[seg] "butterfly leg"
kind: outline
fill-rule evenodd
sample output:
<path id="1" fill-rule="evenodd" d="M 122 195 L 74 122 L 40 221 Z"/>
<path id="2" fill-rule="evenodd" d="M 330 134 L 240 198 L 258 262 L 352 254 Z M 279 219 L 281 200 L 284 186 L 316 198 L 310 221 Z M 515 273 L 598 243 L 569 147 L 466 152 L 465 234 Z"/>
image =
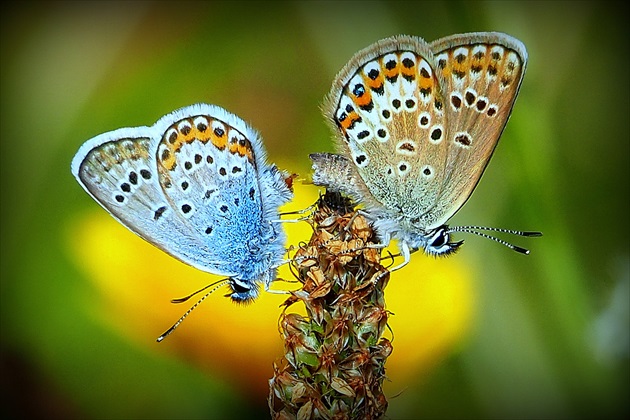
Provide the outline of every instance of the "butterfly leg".
<path id="1" fill-rule="evenodd" d="M 280 216 L 292 215 L 295 214 L 299 215 L 308 214 L 305 216 L 300 217 L 295 219 L 282 220 L 281 222 L 297 222 L 307 220 L 312 217 L 313 213 L 322 202 L 323 198 L 320 193 L 320 196 L 314 203 L 303 209 L 288 212 L 284 212 L 280 213 Z"/>
<path id="2" fill-rule="evenodd" d="M 411 250 L 408 245 L 406 241 L 401 241 L 399 244 L 400 252 L 404 259 L 404 261 L 400 264 L 388 270 L 391 272 L 398 270 L 402 268 L 407 265 L 410 261 L 410 256 L 412 251 L 413 252 L 416 250 Z"/>
<path id="3" fill-rule="evenodd" d="M 314 210 L 317 206 L 319 202 L 319 198 L 316 202 L 303 209 L 287 212 L 283 212 L 278 215 L 283 216 L 296 214 L 299 215 L 310 213 L 306 216 L 300 217 L 296 219 L 291 219 L 285 220 L 289 222 L 294 222 L 306 220 L 310 217 Z"/>
<path id="4" fill-rule="evenodd" d="M 291 292 L 286 290 L 275 290 L 270 288 L 271 283 L 275 281 L 284 281 L 289 282 L 288 280 L 280 279 L 282 278 L 279 278 L 275 279 L 271 282 L 265 282 L 264 286 L 264 290 L 269 293 L 282 295 L 291 294 Z"/>

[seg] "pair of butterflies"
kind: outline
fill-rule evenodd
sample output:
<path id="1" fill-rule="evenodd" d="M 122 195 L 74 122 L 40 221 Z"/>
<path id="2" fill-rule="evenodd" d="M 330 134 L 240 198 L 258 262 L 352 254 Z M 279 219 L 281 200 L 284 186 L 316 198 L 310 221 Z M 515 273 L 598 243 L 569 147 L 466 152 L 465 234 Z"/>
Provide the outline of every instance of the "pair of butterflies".
<path id="1" fill-rule="evenodd" d="M 451 232 L 469 232 L 494 239 L 522 253 L 528 251 L 477 231 L 486 229 L 537 237 L 538 232 L 523 232 L 467 226 L 450 228 L 445 224 L 469 198 L 489 161 L 510 114 L 526 69 L 527 55 L 523 43 L 507 35 L 498 33 L 474 33 L 451 36 L 429 43 L 417 37 L 397 36 L 380 41 L 357 53 L 338 74 L 324 105 L 324 114 L 335 133 L 340 154 L 313 153 L 314 183 L 349 195 L 364 205 L 364 212 L 374 226 L 384 246 L 396 238 L 406 265 L 412 252 L 421 248 L 430 254 L 445 255 L 454 251 L 463 243 L 450 241 Z M 261 284 L 266 290 L 276 277 L 277 267 L 283 263 L 285 236 L 280 224 L 279 207 L 292 199 L 291 177 L 268 162 L 258 133 L 238 117 L 214 105 L 198 104 L 169 113 L 151 127 L 125 128 L 102 134 L 86 142 L 73 158 L 72 173 L 90 195 L 127 228 L 174 257 L 200 270 L 225 277 L 211 291 L 227 284 L 233 301 L 251 301 L 258 296 Z M 162 340 L 181 320 L 158 339 Z"/>

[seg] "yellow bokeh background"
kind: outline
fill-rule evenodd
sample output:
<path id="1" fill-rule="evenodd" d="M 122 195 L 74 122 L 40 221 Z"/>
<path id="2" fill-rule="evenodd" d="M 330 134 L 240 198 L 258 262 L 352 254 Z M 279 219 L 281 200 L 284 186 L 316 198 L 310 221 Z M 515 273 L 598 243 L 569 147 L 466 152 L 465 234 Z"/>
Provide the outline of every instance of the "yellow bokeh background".
<path id="1" fill-rule="evenodd" d="M 222 296 L 228 292 L 226 288 L 217 290 L 214 295 L 197 308 L 192 316 L 158 347 L 152 341 L 200 298 L 201 294 L 180 305 L 168 305 L 170 298 L 186 295 L 218 279 L 181 263 L 129 232 L 101 209 L 94 209 L 70 224 L 67 233 L 70 256 L 99 292 L 99 301 L 85 310 L 97 321 L 141 347 L 146 346 L 159 353 L 164 346 L 168 352 L 230 382 L 261 401 L 269 391 L 267 381 L 273 373 L 271 362 L 283 356 L 283 349 L 277 327 L 281 306 L 288 295 L 264 293 L 252 305 L 236 305 Z M 388 338 L 395 339 L 396 348 L 402 350 L 387 366 L 389 375 L 401 382 L 393 390 L 410 380 L 409 376 L 428 371 L 451 347 L 465 336 L 471 320 L 473 299 L 472 277 L 463 264 L 455 259 L 439 260 L 419 254 L 405 270 L 392 278 L 396 281 L 416 282 L 414 293 L 408 293 L 404 287 L 392 287 L 388 295 L 388 307 L 401 310 L 404 315 L 393 314 L 390 323 L 393 333 Z M 316 186 L 296 183 L 294 188 L 296 199 L 283 210 L 295 206 L 299 209 L 305 209 L 316 200 L 320 190 Z M 306 222 L 285 223 L 289 235 L 288 244 L 296 244 L 309 238 L 313 228 Z M 297 287 L 288 266 L 282 266 L 278 277 L 287 281 L 277 281 L 271 287 L 275 290 L 290 290 Z M 305 313 L 296 305 L 289 308 L 289 312 Z"/>
<path id="2" fill-rule="evenodd" d="M 502 1 L 412 2 L 403 1 L 165 2 L 28 2 L 3 5 L 1 51 L 1 275 L 0 282 L 2 413 L 12 418 L 266 418 L 266 393 L 274 362 L 283 355 L 277 325 L 284 294 L 263 293 L 253 305 L 233 305 L 221 288 L 203 302 L 162 344 L 154 341 L 195 302 L 169 303 L 219 279 L 178 262 L 123 228 L 85 193 L 70 174 L 70 160 L 81 144 L 95 135 L 121 127 L 149 125 L 171 110 L 198 102 L 214 103 L 240 116 L 261 132 L 271 162 L 301 177 L 295 184 L 295 200 L 282 209 L 287 212 L 307 208 L 321 191 L 310 183 L 309 153 L 333 150 L 331 135 L 318 109 L 335 75 L 352 54 L 381 38 L 403 33 L 433 40 L 450 34 L 473 31 L 502 31 L 521 39 L 529 51 L 529 65 L 513 114 L 490 165 L 471 199 L 451 221 L 453 225 L 480 225 L 544 231 L 543 238 L 505 238 L 532 250 L 528 257 L 476 236 L 455 235 L 467 242 L 455 256 L 436 259 L 415 253 L 409 266 L 393 274 L 385 293 L 394 349 L 387 363 L 388 418 L 623 418 L 628 413 L 630 328 L 629 175 L 628 26 L 618 3 Z M 284 223 L 290 246 L 309 239 L 311 230 L 306 222 Z M 289 291 L 296 284 L 278 281 L 272 288 Z M 292 275 L 284 265 L 279 277 L 291 281 Z"/>

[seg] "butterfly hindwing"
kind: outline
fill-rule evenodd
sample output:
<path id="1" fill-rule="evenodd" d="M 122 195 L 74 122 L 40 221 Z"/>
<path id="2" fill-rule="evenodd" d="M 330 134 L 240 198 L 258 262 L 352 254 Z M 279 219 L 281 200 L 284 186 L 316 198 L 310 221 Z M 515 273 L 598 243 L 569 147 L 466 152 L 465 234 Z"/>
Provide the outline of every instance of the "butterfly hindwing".
<path id="1" fill-rule="evenodd" d="M 172 211 L 159 183 L 154 159 L 155 141 L 152 128 L 140 127 L 129 129 L 121 129 L 101 135 L 86 143 L 75 157 L 72 166 L 73 172 L 88 193 L 119 221 L 136 234 L 171 255 L 198 268 L 209 271 L 207 266 L 200 264 L 200 261 L 213 261 L 213 255 L 202 242 L 196 239 L 191 226 L 176 216 Z M 214 272 L 227 275 L 228 272 L 217 268 Z"/>
<path id="2" fill-rule="evenodd" d="M 435 41 L 430 45 L 434 52 L 436 70 L 442 81 L 446 125 L 444 135 L 448 148 L 444 173 L 440 175 L 441 188 L 436 200 L 441 203 L 448 203 L 448 206 L 434 212 L 431 226 L 435 227 L 445 223 L 466 201 L 472 193 L 490 159 L 510 115 L 524 75 L 527 59 L 525 47 L 516 39 L 500 33 L 471 33 L 464 36 L 456 35 Z"/>

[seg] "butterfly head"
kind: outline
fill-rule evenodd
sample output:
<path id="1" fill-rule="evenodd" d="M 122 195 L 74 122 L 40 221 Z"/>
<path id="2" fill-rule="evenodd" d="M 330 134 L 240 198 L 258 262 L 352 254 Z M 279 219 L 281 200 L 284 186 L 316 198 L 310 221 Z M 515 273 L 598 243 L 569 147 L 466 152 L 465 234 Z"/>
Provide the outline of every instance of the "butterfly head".
<path id="1" fill-rule="evenodd" d="M 505 233 L 526 237 L 537 237 L 542 236 L 542 233 L 537 231 L 525 231 L 477 226 L 460 226 L 450 227 L 445 224 L 435 229 L 427 231 L 418 230 L 407 232 L 402 239 L 410 248 L 415 250 L 423 248 L 427 254 L 437 256 L 447 256 L 457 251 L 464 241 L 451 242 L 451 234 L 456 232 L 469 233 L 497 242 L 515 251 L 525 255 L 529 254 L 529 250 L 512 244 L 508 242 L 480 231 L 489 231 Z"/>
<path id="2" fill-rule="evenodd" d="M 428 236 L 425 236 L 426 242 L 424 246 L 425 252 L 430 255 L 439 256 L 446 256 L 456 252 L 463 243 L 463 240 L 455 242 L 451 242 L 451 237 L 448 225 L 443 225 L 438 228 L 430 232 Z"/>
<path id="3" fill-rule="evenodd" d="M 423 248 L 426 254 L 434 256 L 447 256 L 456 252 L 463 243 L 463 241 L 452 242 L 449 228 L 446 224 L 439 227 L 425 232 L 418 230 L 408 234 L 405 239 L 410 248 L 415 249 Z"/>

